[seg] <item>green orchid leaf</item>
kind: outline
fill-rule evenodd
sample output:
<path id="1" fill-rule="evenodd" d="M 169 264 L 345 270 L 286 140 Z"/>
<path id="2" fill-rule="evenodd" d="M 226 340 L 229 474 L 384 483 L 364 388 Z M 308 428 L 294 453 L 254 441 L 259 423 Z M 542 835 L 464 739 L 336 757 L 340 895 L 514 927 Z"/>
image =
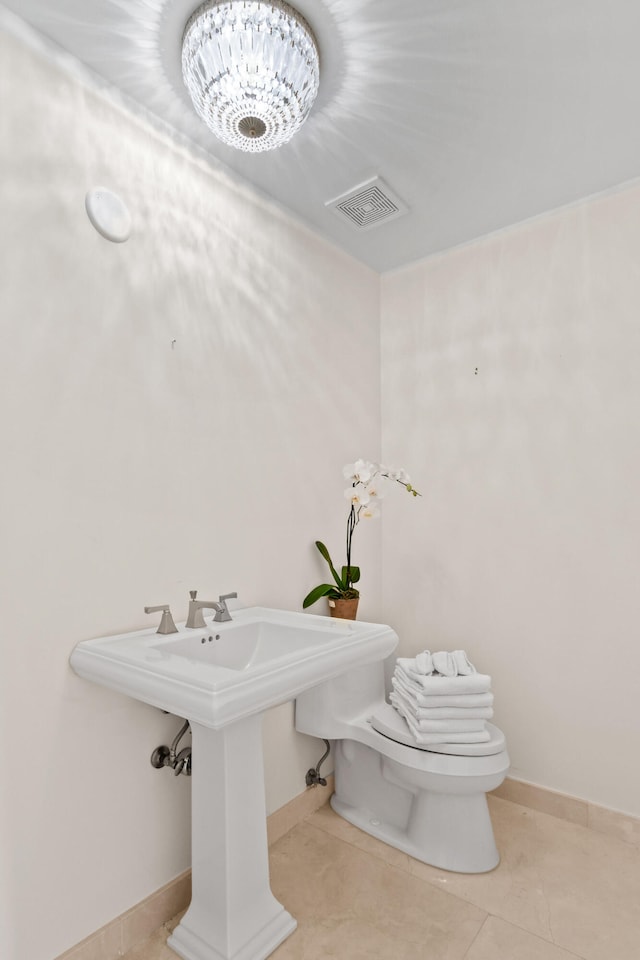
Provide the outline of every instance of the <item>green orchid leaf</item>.
<path id="1" fill-rule="evenodd" d="M 324 544 L 320 541 L 315 541 L 315 545 L 318 550 L 326 561 L 331 567 L 332 563 L 328 550 Z"/>
<path id="2" fill-rule="evenodd" d="M 329 595 L 335 591 L 335 587 L 331 584 L 322 584 L 310 591 L 303 601 L 303 608 L 305 609 L 321 598 Z"/>
<path id="3" fill-rule="evenodd" d="M 345 585 L 349 583 L 353 584 L 359 582 L 360 578 L 360 568 L 353 565 L 349 568 L 343 565 L 342 570 L 342 578 Z"/>
<path id="4" fill-rule="evenodd" d="M 316 541 L 315 544 L 317 548 L 329 566 L 332 575 L 339 589 L 342 590 L 347 589 L 348 583 L 341 579 L 334 567 L 327 548 L 321 541 Z"/>

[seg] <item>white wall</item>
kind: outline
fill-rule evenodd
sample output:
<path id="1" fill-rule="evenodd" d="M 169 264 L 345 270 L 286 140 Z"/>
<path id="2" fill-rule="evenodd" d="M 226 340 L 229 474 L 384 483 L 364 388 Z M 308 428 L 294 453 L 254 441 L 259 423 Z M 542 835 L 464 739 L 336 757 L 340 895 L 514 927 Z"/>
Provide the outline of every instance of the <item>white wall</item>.
<path id="1" fill-rule="evenodd" d="M 385 504 L 383 535 L 384 608 L 394 610 L 405 651 L 465 647 L 478 667 L 493 675 L 497 720 L 508 736 L 513 776 L 640 816 L 640 644 L 638 640 L 638 578 L 640 551 L 640 188 L 636 186 L 532 222 L 382 278 L 383 456 L 404 463 L 425 495 L 418 511 L 397 502 Z"/>
<path id="2" fill-rule="evenodd" d="M 189 863 L 189 780 L 150 768 L 151 749 L 173 737 L 179 721 L 81 680 L 68 667 L 69 652 L 82 639 L 149 626 L 142 606 L 169 601 L 177 619 L 184 619 L 190 587 L 210 595 L 237 589 L 241 601 L 297 609 L 308 590 L 326 576 L 312 541 L 321 537 L 340 554 L 346 518 L 341 466 L 357 457 L 379 454 L 379 282 L 377 276 L 196 160 L 155 131 L 6 34 L 0 34 L 0 325 L 3 592 L 2 615 L 3 864 L 7 888 L 0 896 L 6 914 L 1 955 L 8 960 L 50 960 L 181 872 Z M 320 742 L 295 735 L 290 704 L 266 717 L 267 809 L 273 810 L 304 790 L 304 772 L 320 757 Z M 119 191 L 133 212 L 134 234 L 124 245 L 109 244 L 92 229 L 84 210 L 85 192 L 98 184 Z M 363 618 L 380 617 L 379 527 L 360 538 L 358 559 L 363 569 Z"/>
<path id="3" fill-rule="evenodd" d="M 1 541 L 4 553 L 0 685 L 4 755 L 0 799 L 4 918 L 0 954 L 8 960 L 49 960 L 178 874 L 189 864 L 189 781 L 149 767 L 151 749 L 174 736 L 178 721 L 80 680 L 68 668 L 69 651 L 81 639 L 146 626 L 142 605 L 167 601 L 182 619 L 190 587 L 209 593 L 238 589 L 241 601 L 299 609 L 303 595 L 325 575 L 311 542 L 319 536 L 339 553 L 344 535 L 343 464 L 358 456 L 377 457 L 380 425 L 379 278 L 10 37 L 0 34 L 0 237 Z M 379 525 L 358 528 L 356 539 L 363 580 L 362 618 L 387 620 L 400 630 L 404 651 L 462 645 L 494 678 L 498 721 L 508 733 L 514 776 L 640 815 L 637 622 L 639 417 L 640 189 L 629 189 L 394 273 L 381 281 L 384 460 L 406 466 L 425 498 L 389 495 L 382 519 L 385 593 L 381 599 Z M 266 716 L 266 788 L 270 812 L 298 793 L 319 745 L 294 733 L 289 705 Z M 97 184 L 120 191 L 132 210 L 135 233 L 125 245 L 111 245 L 94 232 L 84 213 L 84 193 Z"/>

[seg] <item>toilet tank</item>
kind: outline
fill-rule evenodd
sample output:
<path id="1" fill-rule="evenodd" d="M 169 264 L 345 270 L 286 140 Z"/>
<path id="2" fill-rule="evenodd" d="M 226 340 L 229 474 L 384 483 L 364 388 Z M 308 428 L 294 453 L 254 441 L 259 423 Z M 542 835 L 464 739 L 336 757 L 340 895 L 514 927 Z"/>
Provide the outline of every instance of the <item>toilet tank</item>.
<path id="1" fill-rule="evenodd" d="M 359 717 L 367 717 L 385 700 L 384 669 L 384 661 L 356 667 L 333 679 L 324 682 L 301 694 L 296 698 L 295 709 L 295 726 L 299 732 L 325 739 L 341 739 L 349 736 L 349 731 L 352 721 Z"/>

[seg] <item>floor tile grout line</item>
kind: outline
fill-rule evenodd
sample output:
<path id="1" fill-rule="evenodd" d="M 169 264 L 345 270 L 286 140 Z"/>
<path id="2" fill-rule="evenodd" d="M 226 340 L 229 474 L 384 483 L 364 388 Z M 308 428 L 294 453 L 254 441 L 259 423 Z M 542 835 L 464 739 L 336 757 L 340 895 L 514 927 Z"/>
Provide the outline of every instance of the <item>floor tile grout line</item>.
<path id="1" fill-rule="evenodd" d="M 475 935 L 472 941 L 469 945 L 465 953 L 463 958 L 460 960 L 466 960 L 469 956 L 471 950 L 476 941 L 492 915 L 489 913 L 487 913 L 483 921 Z"/>
<path id="2" fill-rule="evenodd" d="M 539 941 L 544 944 L 549 945 L 564 952 L 568 958 L 574 958 L 574 960 L 587 960 L 582 954 L 578 954 L 566 947 L 554 941 L 550 941 L 545 938 L 522 927 L 512 921 L 491 913 L 488 913 L 480 928 L 469 947 L 462 960 L 467 960 L 474 944 L 490 919 L 494 919 L 506 925 L 523 932 L 532 938 Z"/>
<path id="3" fill-rule="evenodd" d="M 307 819 L 302 823 L 309 823 L 309 825 L 319 830 L 327 835 L 344 843 L 358 851 L 369 855 L 388 866 L 401 870 L 411 876 L 411 871 L 397 864 L 393 864 L 388 860 L 373 851 L 367 850 L 357 844 L 346 838 L 338 835 L 320 824 L 310 823 Z M 410 854 L 404 854 L 404 856 L 410 859 Z"/>

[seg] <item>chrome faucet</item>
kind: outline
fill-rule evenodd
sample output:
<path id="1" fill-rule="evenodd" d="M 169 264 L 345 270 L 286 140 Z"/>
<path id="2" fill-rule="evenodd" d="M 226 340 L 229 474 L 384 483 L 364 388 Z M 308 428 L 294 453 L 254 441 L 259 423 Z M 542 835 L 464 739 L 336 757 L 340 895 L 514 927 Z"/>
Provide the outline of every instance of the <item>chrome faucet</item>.
<path id="1" fill-rule="evenodd" d="M 237 592 L 233 592 L 228 594 L 219 596 L 219 602 L 214 604 L 216 611 L 214 618 L 214 622 L 225 622 L 233 620 L 227 606 L 226 601 L 229 599 L 237 598 Z"/>
<path id="2" fill-rule="evenodd" d="M 189 628 L 199 628 L 206 627 L 206 625 L 202 611 L 208 609 L 220 610 L 220 604 L 214 601 L 201 601 L 196 599 L 197 595 L 197 590 L 191 590 L 188 614 L 185 626 Z M 217 619 L 218 613 L 215 614 Z"/>

